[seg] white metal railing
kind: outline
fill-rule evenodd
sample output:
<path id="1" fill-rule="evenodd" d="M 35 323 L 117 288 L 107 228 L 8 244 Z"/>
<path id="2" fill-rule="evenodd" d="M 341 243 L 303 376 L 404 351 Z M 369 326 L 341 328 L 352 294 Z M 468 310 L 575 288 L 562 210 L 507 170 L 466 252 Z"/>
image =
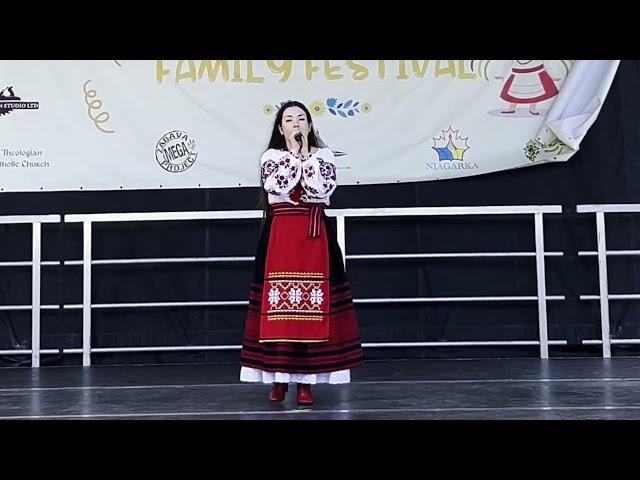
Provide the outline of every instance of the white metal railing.
<path id="1" fill-rule="evenodd" d="M 138 213 L 74 214 L 66 215 L 65 220 L 69 223 L 83 222 L 83 257 L 82 261 L 83 275 L 83 301 L 81 307 L 83 311 L 83 342 L 82 353 L 84 366 L 91 365 L 91 352 L 136 351 L 162 351 L 199 349 L 180 347 L 133 347 L 91 348 L 91 308 L 116 308 L 198 306 L 248 305 L 248 300 L 244 301 L 179 302 L 155 302 L 108 304 L 91 304 L 91 297 L 92 253 L 92 227 L 94 223 L 151 221 L 224 220 L 251 219 L 258 219 L 262 217 L 262 211 L 256 210 L 244 211 L 208 211 L 186 212 L 158 212 Z M 148 259 L 118 259 L 114 260 L 97 260 L 104 264 L 117 264 L 140 263 Z M 164 263 L 173 263 L 182 262 L 186 259 L 164 259 Z M 218 349 L 225 346 L 201 346 L 200 350 L 209 349 Z M 221 261 L 219 256 L 213 261 Z M 222 258 L 226 261 L 234 261 L 227 258 Z M 247 257 L 235 257 L 243 259 Z"/>
<path id="2" fill-rule="evenodd" d="M 539 345 L 541 358 L 548 358 L 548 345 L 546 301 L 565 300 L 563 295 L 546 296 L 544 256 L 562 256 L 562 252 L 544 252 L 543 213 L 561 213 L 561 206 L 488 206 L 483 207 L 430 207 L 326 210 L 327 215 L 336 217 L 338 242 L 341 247 L 344 263 L 347 259 L 358 260 L 369 258 L 407 258 L 405 254 L 399 256 L 395 254 L 370 256 L 356 255 L 346 255 L 345 219 L 360 217 L 482 215 L 533 215 L 536 252 L 495 252 L 428 254 L 416 254 L 410 258 L 445 258 L 460 257 L 464 258 L 489 257 L 536 257 L 537 295 L 525 296 L 489 296 L 483 297 L 391 298 L 354 299 L 354 303 L 409 303 L 463 301 L 538 301 L 540 340 L 527 340 L 508 342 L 405 342 L 401 346 L 446 345 L 503 345 L 514 344 Z M 163 221 L 257 219 L 262 215 L 262 211 L 224 211 L 220 212 L 171 212 L 67 215 L 66 222 L 82 222 L 84 235 L 83 248 L 83 303 L 69 308 L 83 308 L 83 365 L 90 365 L 91 352 L 120 351 L 163 351 L 186 350 L 239 349 L 239 345 L 144 347 L 91 348 L 91 312 L 93 308 L 116 308 L 247 305 L 249 300 L 237 300 L 202 302 L 157 302 L 106 304 L 91 304 L 91 265 L 145 263 L 162 260 L 158 263 L 172 263 L 196 261 L 224 262 L 235 261 L 252 261 L 254 257 L 218 257 L 179 259 L 129 259 L 93 260 L 91 254 L 92 224 L 102 222 Z M 401 344 L 363 344 L 367 347 L 396 346 Z M 550 344 L 565 344 L 565 341 L 559 340 Z M 79 264 L 75 261 L 67 264 Z"/>
<path id="3" fill-rule="evenodd" d="M 528 257 L 536 259 L 537 295 L 446 297 L 375 298 L 355 298 L 355 304 L 403 303 L 535 301 L 538 307 L 539 340 L 487 341 L 407 342 L 364 343 L 364 347 L 468 346 L 509 345 L 539 345 L 541 358 L 548 358 L 548 345 L 565 345 L 565 340 L 548 341 L 546 302 L 565 300 L 564 295 L 546 295 L 545 257 L 562 257 L 564 252 L 545 252 L 544 247 L 544 234 L 543 215 L 562 213 L 561 206 L 548 205 L 542 206 L 423 207 L 359 209 L 327 209 L 326 215 L 336 217 L 337 237 L 343 256 L 343 262 L 375 259 L 498 258 Z M 391 254 L 370 254 L 350 255 L 346 254 L 346 219 L 367 217 L 453 216 L 481 215 L 533 215 L 534 222 L 535 252 L 487 252 Z M 91 313 L 93 309 L 233 306 L 248 306 L 248 300 L 234 300 L 183 302 L 165 302 L 91 303 L 92 266 L 97 265 L 191 263 L 242 262 L 254 261 L 252 256 L 108 259 L 92 259 L 93 224 L 113 222 L 215 220 L 260 219 L 263 214 L 260 210 L 249 211 L 171 212 L 87 214 L 70 214 L 65 217 L 66 223 L 83 223 L 83 260 L 64 261 L 64 265 L 83 267 L 83 298 L 81 304 L 64 305 L 64 309 L 83 310 L 83 349 L 65 349 L 64 353 L 82 353 L 84 365 L 91 365 L 91 352 L 183 351 L 188 350 L 230 350 L 239 349 L 240 345 L 172 346 L 144 347 L 104 347 L 96 348 L 91 346 Z M 60 266 L 60 261 L 40 261 L 38 249 L 38 266 Z M 26 266 L 31 262 L 0 262 L 0 266 Z M 40 305 L 38 296 L 38 310 L 58 309 L 59 305 Z M 11 310 L 27 309 L 31 306 L 0 306 L 0 309 Z M 46 349 L 38 353 L 59 353 L 57 349 Z M 0 353 L 4 354 L 28 352 L 12 350 Z M 54 221 L 59 221 L 59 216 L 47 216 Z"/>
<path id="4" fill-rule="evenodd" d="M 21 266 L 32 266 L 32 281 L 31 283 L 32 293 L 31 305 L 0 306 L 0 310 L 31 310 L 32 314 L 31 331 L 31 349 L 0 351 L 3 354 L 31 354 L 31 361 L 32 367 L 39 367 L 41 350 L 40 345 L 41 276 L 42 226 L 43 223 L 60 223 L 60 215 L 22 215 L 18 216 L 0 216 L 0 224 L 32 224 L 32 257 L 31 261 L 12 262 L 1 262 L 0 266 L 14 266 L 11 264 L 18 264 Z"/>
<path id="5" fill-rule="evenodd" d="M 562 256 L 564 252 L 544 252 L 544 235 L 543 214 L 562 213 L 561 206 L 554 205 L 532 206 L 522 206 L 425 207 L 356 209 L 328 210 L 326 214 L 336 216 L 338 241 L 346 264 L 346 258 L 358 259 L 373 258 L 407 258 L 406 254 L 372 255 L 346 255 L 345 226 L 345 218 L 372 217 L 442 216 L 493 215 L 534 215 L 535 252 L 496 252 L 417 254 L 409 254 L 411 258 L 467 258 L 536 256 L 537 296 L 490 296 L 468 297 L 431 297 L 388 299 L 355 299 L 353 303 L 427 302 L 494 301 L 538 301 L 539 341 L 528 340 L 485 342 L 407 342 L 400 344 L 368 344 L 368 346 L 429 346 L 506 345 L 540 345 L 540 358 L 548 358 L 548 344 L 567 344 L 564 340 L 549 342 L 548 337 L 546 302 L 566 299 L 563 295 L 550 296 L 546 295 L 545 256 Z"/>
<path id="6" fill-rule="evenodd" d="M 595 213 L 596 221 L 597 251 L 579 251 L 578 256 L 597 256 L 599 277 L 599 295 L 580 295 L 580 300 L 588 301 L 599 300 L 600 306 L 601 330 L 601 339 L 583 340 L 582 344 L 601 344 L 603 357 L 611 358 L 611 344 L 640 344 L 640 339 L 611 339 L 610 328 L 609 301 L 618 300 L 640 300 L 640 294 L 627 293 L 621 294 L 610 294 L 608 287 L 607 256 L 631 256 L 640 255 L 640 250 L 607 250 L 606 237 L 605 214 L 610 213 L 640 213 L 640 204 L 586 204 L 577 206 L 577 213 Z"/>

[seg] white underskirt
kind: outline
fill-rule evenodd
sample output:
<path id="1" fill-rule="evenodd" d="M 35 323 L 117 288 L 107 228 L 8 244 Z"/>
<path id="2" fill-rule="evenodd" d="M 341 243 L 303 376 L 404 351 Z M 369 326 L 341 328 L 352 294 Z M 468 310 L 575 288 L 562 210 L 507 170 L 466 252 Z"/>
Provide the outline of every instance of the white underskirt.
<path id="1" fill-rule="evenodd" d="M 350 369 L 324 373 L 310 374 L 294 374 L 279 372 L 269 372 L 258 369 L 242 366 L 239 379 L 243 382 L 258 382 L 267 384 L 276 383 L 293 383 L 316 384 L 320 383 L 339 384 L 350 383 Z"/>

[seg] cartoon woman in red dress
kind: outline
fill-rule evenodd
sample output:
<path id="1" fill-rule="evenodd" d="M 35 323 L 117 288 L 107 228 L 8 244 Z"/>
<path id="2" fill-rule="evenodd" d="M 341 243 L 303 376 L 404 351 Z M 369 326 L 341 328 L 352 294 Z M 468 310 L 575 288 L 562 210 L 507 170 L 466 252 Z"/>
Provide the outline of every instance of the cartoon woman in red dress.
<path id="1" fill-rule="evenodd" d="M 508 71 L 501 75 L 494 77 L 497 79 L 506 79 L 499 97 L 508 102 L 508 107 L 500 113 L 507 115 L 516 113 L 516 105 L 528 105 L 530 114 L 536 116 L 540 114 L 537 108 L 538 103 L 552 98 L 558 94 L 558 89 L 553 81 L 561 80 L 558 78 L 552 78 L 545 69 L 544 60 L 515 60 L 507 62 L 506 68 Z"/>

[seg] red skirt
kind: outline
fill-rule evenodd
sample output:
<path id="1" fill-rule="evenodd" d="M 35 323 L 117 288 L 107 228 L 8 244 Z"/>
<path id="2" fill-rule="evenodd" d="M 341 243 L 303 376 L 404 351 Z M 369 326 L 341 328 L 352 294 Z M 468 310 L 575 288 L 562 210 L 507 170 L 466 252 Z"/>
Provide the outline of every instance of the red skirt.
<path id="1" fill-rule="evenodd" d="M 514 68 L 505 82 L 499 97 L 508 102 L 516 104 L 531 104 L 541 102 L 557 95 L 559 91 L 550 75 L 545 71 L 543 65 L 536 66 L 538 67 L 520 69 Z M 537 85 L 539 94 L 533 97 L 524 93 L 533 85 Z"/>
<path id="2" fill-rule="evenodd" d="M 282 204 L 275 204 L 264 224 L 258 245 L 241 353 L 241 365 L 263 371 L 302 374 L 324 373 L 354 368 L 362 365 L 364 360 L 359 328 L 350 287 L 345 274 L 342 256 L 333 225 L 328 221 L 321 208 L 312 213 L 309 205 L 303 205 L 303 211 L 283 213 Z M 293 286 L 294 291 L 290 293 L 291 288 L 277 287 L 279 292 L 288 293 L 279 297 L 274 293 L 271 298 L 283 307 L 278 313 L 269 302 L 270 281 L 284 284 L 283 280 L 293 284 L 305 282 L 305 288 Z M 269 321 L 269 311 L 274 316 L 299 316 L 316 320 L 283 320 Z M 270 272 L 297 272 L 305 275 L 302 280 L 289 274 L 268 278 Z M 301 246 L 307 254 L 289 254 Z M 284 209 L 297 207 L 285 203 Z M 309 273 L 321 275 L 312 278 Z M 301 305 L 303 301 L 307 302 L 306 308 Z"/>
<path id="3" fill-rule="evenodd" d="M 287 204 L 276 204 L 272 209 L 274 220 L 271 226 L 264 277 L 260 327 L 260 342 L 322 342 L 329 340 L 329 307 L 330 303 L 328 246 L 326 231 L 323 223 L 319 221 L 322 206 L 298 206 Z"/>

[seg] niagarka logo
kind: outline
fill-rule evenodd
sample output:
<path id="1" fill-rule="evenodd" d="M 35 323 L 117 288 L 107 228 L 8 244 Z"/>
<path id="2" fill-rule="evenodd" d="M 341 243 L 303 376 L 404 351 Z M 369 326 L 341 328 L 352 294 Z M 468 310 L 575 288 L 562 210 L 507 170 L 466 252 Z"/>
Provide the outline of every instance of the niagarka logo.
<path id="1" fill-rule="evenodd" d="M 158 141 L 155 151 L 156 160 L 161 167 L 167 171 L 173 173 L 179 173 L 184 171 L 191 167 L 195 162 L 197 158 L 196 141 L 185 132 L 180 130 L 175 130 L 167 133 Z"/>
<path id="2" fill-rule="evenodd" d="M 0 116 L 5 115 L 14 110 L 34 110 L 39 109 L 39 102 L 28 101 L 24 101 L 14 93 L 14 86 L 9 86 L 0 90 Z"/>
<path id="3" fill-rule="evenodd" d="M 439 161 L 427 163 L 427 170 L 456 170 L 477 169 L 478 165 L 474 162 L 464 161 L 465 152 L 470 148 L 467 143 L 469 137 L 463 138 L 458 135 L 459 130 L 453 130 L 450 125 L 448 130 L 442 130 L 442 135 L 439 137 L 433 137 L 434 144 L 432 148 L 437 152 Z"/>

